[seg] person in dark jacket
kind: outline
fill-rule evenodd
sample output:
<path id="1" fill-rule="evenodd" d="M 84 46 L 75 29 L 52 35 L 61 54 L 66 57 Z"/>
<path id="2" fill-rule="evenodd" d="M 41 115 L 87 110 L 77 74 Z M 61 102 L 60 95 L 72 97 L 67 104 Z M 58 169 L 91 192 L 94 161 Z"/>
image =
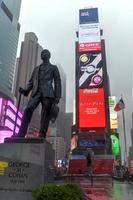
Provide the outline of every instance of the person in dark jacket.
<path id="1" fill-rule="evenodd" d="M 22 119 L 22 123 L 18 134 L 18 137 L 25 137 L 29 123 L 31 119 L 33 112 L 39 104 L 40 103 L 42 104 L 41 119 L 40 127 L 40 131 L 39 133 L 40 137 L 46 137 L 46 133 L 49 125 L 51 108 L 53 104 L 58 104 L 61 97 L 61 80 L 59 71 L 56 65 L 52 65 L 49 60 L 50 60 L 51 55 L 49 51 L 50 50 L 44 49 L 41 53 L 42 64 L 41 65 L 34 68 L 33 72 L 29 81 L 25 89 L 21 87 L 19 88 L 19 92 L 25 96 L 27 96 L 31 91 L 31 95 L 27 106 L 25 110 L 24 109 L 24 114 Z M 54 86 L 53 88 L 53 84 L 54 82 Z"/>
<path id="2" fill-rule="evenodd" d="M 90 175 L 92 174 L 92 161 L 94 153 L 92 149 L 91 148 L 87 148 L 84 153 L 85 159 L 86 157 L 87 170 L 87 174 Z"/>

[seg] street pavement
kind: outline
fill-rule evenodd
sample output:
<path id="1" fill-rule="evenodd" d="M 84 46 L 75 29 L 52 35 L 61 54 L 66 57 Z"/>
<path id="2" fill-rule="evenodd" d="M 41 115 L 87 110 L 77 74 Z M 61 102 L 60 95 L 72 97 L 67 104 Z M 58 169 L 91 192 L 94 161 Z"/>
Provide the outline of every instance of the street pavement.
<path id="1" fill-rule="evenodd" d="M 86 178 L 81 178 L 77 180 L 75 180 L 75 182 L 79 182 L 82 189 L 85 195 L 85 200 L 133 200 L 133 183 L 121 182 L 116 181 L 111 179 L 112 178 L 96 178 L 95 176 L 93 186 L 91 186 L 90 180 Z"/>

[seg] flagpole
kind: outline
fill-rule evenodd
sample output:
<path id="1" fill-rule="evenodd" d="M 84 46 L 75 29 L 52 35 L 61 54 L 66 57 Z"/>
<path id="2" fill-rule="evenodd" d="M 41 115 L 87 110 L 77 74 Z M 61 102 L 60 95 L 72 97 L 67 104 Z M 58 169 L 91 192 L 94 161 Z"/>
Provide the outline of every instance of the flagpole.
<path id="1" fill-rule="evenodd" d="M 125 121 L 125 116 L 124 109 L 123 107 L 122 111 L 123 125 L 124 138 L 125 150 L 125 160 L 126 158 L 125 162 L 127 165 L 127 147 L 126 134 Z"/>
<path id="2" fill-rule="evenodd" d="M 127 146 L 126 135 L 125 120 L 125 115 L 124 111 L 125 105 L 121 94 L 121 99 L 119 101 L 116 105 L 114 109 L 114 110 L 118 112 L 119 111 L 121 110 L 122 112 L 123 126 L 124 140 L 124 144 L 125 148 L 123 149 L 125 149 L 125 153 L 123 154 L 125 154 L 124 159 L 125 164 L 127 165 L 127 155 L 128 157 Z"/>

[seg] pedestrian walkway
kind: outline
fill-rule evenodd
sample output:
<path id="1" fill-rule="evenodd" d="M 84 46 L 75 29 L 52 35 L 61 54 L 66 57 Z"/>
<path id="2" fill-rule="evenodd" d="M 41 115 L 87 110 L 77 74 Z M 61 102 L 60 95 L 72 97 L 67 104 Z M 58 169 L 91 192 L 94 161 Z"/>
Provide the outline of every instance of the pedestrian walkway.
<path id="1" fill-rule="evenodd" d="M 111 182 L 109 185 L 105 184 L 105 181 L 104 180 L 100 181 L 98 180 L 94 180 L 94 184 L 95 185 L 91 186 L 90 180 L 86 179 L 88 178 L 83 178 L 85 179 L 80 180 L 80 185 L 85 195 L 85 200 L 107 200 L 107 198 L 108 194 L 107 196 L 108 187 L 112 187 L 111 184 L 112 186 Z"/>
<path id="2" fill-rule="evenodd" d="M 133 183 L 122 182 L 114 181 L 113 180 L 113 185 L 111 178 L 94 178 L 94 183 L 92 187 L 89 179 L 85 178 L 81 178 L 76 181 L 79 182 L 79 183 L 83 191 L 85 196 L 85 200 L 133 200 Z"/>

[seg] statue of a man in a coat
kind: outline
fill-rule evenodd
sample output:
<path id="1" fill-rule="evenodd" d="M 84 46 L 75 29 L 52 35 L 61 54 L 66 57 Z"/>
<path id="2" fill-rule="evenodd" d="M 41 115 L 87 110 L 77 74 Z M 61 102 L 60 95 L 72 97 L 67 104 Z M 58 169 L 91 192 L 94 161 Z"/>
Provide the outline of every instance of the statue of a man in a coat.
<path id="1" fill-rule="evenodd" d="M 25 89 L 21 88 L 20 86 L 19 91 L 19 92 L 25 96 L 28 96 L 29 92 L 31 92 L 31 96 L 29 100 L 28 104 L 25 110 L 24 109 L 24 113 L 21 126 L 17 137 L 25 137 L 29 123 L 31 119 L 33 112 L 40 102 L 42 104 L 41 119 L 39 136 L 44 138 L 46 137 L 46 133 L 49 125 L 50 117 L 50 111 L 53 104 L 58 104 L 61 97 L 61 80 L 59 71 L 56 65 L 52 65 L 49 60 L 50 60 L 51 55 L 49 51 L 50 50 L 44 49 L 41 53 L 42 64 L 34 68 L 33 72 L 29 81 Z M 54 88 L 53 86 L 54 83 Z"/>

